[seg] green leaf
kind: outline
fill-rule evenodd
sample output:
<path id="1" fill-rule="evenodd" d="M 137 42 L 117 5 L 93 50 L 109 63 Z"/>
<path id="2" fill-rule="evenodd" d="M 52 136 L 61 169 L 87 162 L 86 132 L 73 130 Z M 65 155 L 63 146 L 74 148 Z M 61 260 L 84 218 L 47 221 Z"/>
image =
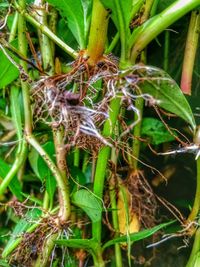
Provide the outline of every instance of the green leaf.
<path id="1" fill-rule="evenodd" d="M 14 176 L 14 177 L 11 181 L 9 185 L 9 187 L 11 191 L 18 199 L 22 201 L 22 197 L 21 192 L 22 192 L 20 183 L 16 176 Z M 0 158 L 0 178 L 4 179 L 9 171 L 10 171 L 10 166 L 6 163 Z"/>
<path id="2" fill-rule="evenodd" d="M 42 213 L 41 210 L 37 209 L 38 208 L 34 208 L 32 209 L 26 213 L 26 215 L 21 219 L 19 221 L 16 225 L 11 235 L 11 237 L 4 250 L 2 254 L 3 259 L 4 258 L 6 257 L 15 249 L 16 245 L 19 241 L 19 237 L 21 237 L 23 233 L 25 233 L 29 227 L 33 224 L 33 221 L 35 221 L 40 217 Z"/>
<path id="3" fill-rule="evenodd" d="M 6 261 L 2 260 L 0 260 L 0 266 L 3 267 L 10 267 L 10 266 Z"/>
<path id="4" fill-rule="evenodd" d="M 55 242 L 57 245 L 69 247 L 74 248 L 81 248 L 87 250 L 91 250 L 95 249 L 96 246 L 97 248 L 98 243 L 91 239 L 58 239 L 60 240 L 56 240 Z"/>
<path id="5" fill-rule="evenodd" d="M 40 155 L 39 154 L 35 149 L 31 149 L 30 153 L 29 154 L 29 161 L 32 168 L 35 173 L 42 182 L 44 182 L 49 173 L 49 169 L 47 165 Z M 55 150 L 53 142 L 48 142 L 42 145 L 42 146 L 44 149 L 48 154 L 51 158 L 53 160 L 54 160 Z"/>
<path id="6" fill-rule="evenodd" d="M 184 120 L 189 123 L 193 130 L 195 130 L 196 126 L 195 120 L 190 106 L 181 90 L 175 81 L 164 71 L 158 68 L 149 66 L 134 66 L 133 69 L 135 69 L 133 72 L 137 73 L 141 78 L 138 84 L 141 88 L 142 92 L 148 94 L 153 97 L 155 103 L 151 103 L 159 106 L 164 109 L 175 114 L 180 117 Z"/>
<path id="7" fill-rule="evenodd" d="M 12 82 L 19 76 L 19 72 L 17 68 L 13 65 L 0 48 L 0 71 L 1 69 L 0 78 L 0 89 L 6 86 Z M 14 46 L 16 46 L 17 40 L 14 40 L 14 41 L 10 43 Z"/>
<path id="8" fill-rule="evenodd" d="M 50 202 L 52 202 L 56 188 L 56 181 L 54 177 L 51 173 L 47 165 L 43 159 L 38 153 L 35 149 L 32 149 L 29 154 L 29 161 L 31 166 L 33 170 L 37 176 L 41 181 L 41 182 L 46 183 L 46 189 L 50 199 Z M 51 158 L 53 160 L 54 160 L 55 152 L 54 143 L 50 141 L 42 145 L 42 146 Z"/>
<path id="9" fill-rule="evenodd" d="M 156 145 L 166 142 L 169 142 L 175 140 L 175 138 L 169 133 L 164 125 L 160 120 L 153 118 L 143 118 L 142 123 L 142 127 L 141 132 L 142 136 L 146 136 L 150 138 L 150 143 Z M 174 135 L 176 135 L 175 132 Z"/>
<path id="10" fill-rule="evenodd" d="M 73 204 L 79 207 L 86 212 L 86 213 L 90 218 L 93 222 L 97 222 L 97 221 L 101 220 L 102 205 L 100 200 L 96 198 L 96 196 L 87 190 L 83 189 L 82 189 L 80 190 L 79 190 L 72 195 L 72 200 Z"/>
<path id="11" fill-rule="evenodd" d="M 80 46 L 81 49 L 85 48 L 86 46 L 89 27 L 91 6 L 91 0 L 83 0 L 85 1 L 77 0 L 59 0 L 61 1 L 53 0 L 48 0 L 48 2 L 57 8 L 61 15 L 61 16 L 67 20 L 69 29 L 70 29 L 77 41 Z"/>
<path id="12" fill-rule="evenodd" d="M 120 0 L 101 0 L 101 1 L 105 7 L 111 9 L 112 13 L 111 12 L 111 17 L 113 20 L 118 30 L 120 30 L 121 24 L 125 25 L 124 26 L 124 31 L 128 31 L 130 32 L 129 26 L 131 19 L 131 13 L 133 6 L 133 1 L 131 0 L 122 1 Z"/>
<path id="13" fill-rule="evenodd" d="M 140 232 L 136 233 L 129 234 L 129 239 L 131 242 L 135 242 L 146 238 L 152 235 L 161 229 L 175 222 L 176 221 L 169 221 L 171 222 L 164 223 L 154 227 L 153 228 L 144 230 Z M 127 235 L 124 235 L 122 236 L 109 241 L 104 244 L 103 249 L 104 249 L 108 247 L 117 243 L 119 243 L 128 242 L 127 237 Z"/>

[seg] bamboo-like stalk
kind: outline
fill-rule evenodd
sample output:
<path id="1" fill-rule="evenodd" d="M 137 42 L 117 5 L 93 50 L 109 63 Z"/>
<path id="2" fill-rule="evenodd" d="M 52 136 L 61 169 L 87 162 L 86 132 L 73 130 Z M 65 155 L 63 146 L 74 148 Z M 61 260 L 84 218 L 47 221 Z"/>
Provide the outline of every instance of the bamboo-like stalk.
<path id="1" fill-rule="evenodd" d="M 183 65 L 181 81 L 181 86 L 180 86 L 184 94 L 191 95 L 191 91 L 192 81 L 193 71 L 195 60 L 198 44 L 200 29 L 200 16 L 199 11 L 193 11 L 191 15 L 191 17 L 188 32 L 185 49 Z"/>
<path id="2" fill-rule="evenodd" d="M 108 21 L 109 17 L 108 15 L 108 11 L 106 11 L 100 0 L 93 0 L 92 16 L 90 29 L 88 46 L 87 49 L 86 54 L 89 58 L 88 63 L 92 66 L 93 66 L 100 60 L 103 55 L 105 47 L 107 36 Z"/>
<path id="3" fill-rule="evenodd" d="M 135 62 L 138 56 L 145 47 L 159 34 L 165 29 L 176 21 L 190 11 L 199 6 L 199 0 L 180 0 L 176 1 L 163 11 L 159 14 L 150 19 L 134 31 L 129 41 L 129 47 L 132 47 L 131 58 L 131 62 Z"/>
<path id="4" fill-rule="evenodd" d="M 101 199 L 103 198 L 103 194 L 104 184 L 107 168 L 107 166 L 108 160 L 110 156 L 111 148 L 107 146 L 101 149 L 98 155 L 96 166 L 94 181 L 94 187 L 93 191 L 96 196 Z M 119 113 L 120 107 L 121 98 L 119 96 L 117 97 L 111 101 L 110 105 L 109 120 L 106 121 L 104 127 L 102 134 L 105 137 L 112 137 L 114 129 L 117 119 Z M 92 224 L 92 228 L 93 238 L 99 242 L 100 244 L 101 242 L 101 230 L 102 226 L 101 224 L 101 220 Z"/>

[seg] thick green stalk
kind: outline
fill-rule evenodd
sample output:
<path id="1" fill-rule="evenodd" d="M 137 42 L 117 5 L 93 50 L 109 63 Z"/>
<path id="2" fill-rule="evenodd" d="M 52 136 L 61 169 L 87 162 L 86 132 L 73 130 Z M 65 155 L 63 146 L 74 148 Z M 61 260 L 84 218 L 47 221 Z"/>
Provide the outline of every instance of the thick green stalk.
<path id="1" fill-rule="evenodd" d="M 47 26 L 43 25 L 30 15 L 25 11 L 25 7 L 20 7 L 15 1 L 15 6 L 18 12 L 31 24 L 38 29 L 44 34 L 47 36 L 56 44 L 64 51 L 72 57 L 75 58 L 78 56 L 78 53 L 70 47 L 54 34 Z"/>
<path id="2" fill-rule="evenodd" d="M 142 98 L 138 98 L 135 102 L 135 108 L 139 111 L 140 115 L 140 120 L 135 126 L 133 132 L 134 139 L 133 141 L 132 152 L 132 156 L 130 159 L 130 165 L 132 169 L 137 170 L 138 168 L 138 160 L 140 152 L 140 143 L 141 141 L 139 140 L 141 133 L 141 129 L 143 113 L 144 101 Z M 135 114 L 135 121 L 138 120 L 138 116 L 139 115 Z"/>
<path id="3" fill-rule="evenodd" d="M 195 220 L 196 220 L 197 217 L 200 210 L 200 157 L 198 157 L 197 161 L 196 159 L 197 169 L 197 175 L 196 182 L 197 180 L 196 191 L 195 198 L 193 206 L 189 216 L 188 217 L 187 222 L 189 223 Z M 200 126 L 198 126 L 194 138 L 194 143 L 199 146 L 200 144 Z"/>
<path id="4" fill-rule="evenodd" d="M 182 73 L 181 82 L 181 86 L 180 86 L 182 90 L 185 94 L 191 95 L 191 91 L 192 81 L 193 71 L 198 44 L 199 35 L 200 27 L 200 16 L 199 11 L 193 11 L 191 15 L 191 16 L 188 33 L 187 37 L 185 50 L 184 57 Z"/>
<path id="5" fill-rule="evenodd" d="M 196 162 L 197 164 L 197 180 L 196 191 L 194 203 L 191 211 L 189 216 L 188 217 L 187 221 L 190 222 L 194 221 L 197 217 L 200 210 L 200 157 L 199 157 Z"/>
<path id="6" fill-rule="evenodd" d="M 48 74 L 53 75 L 54 73 L 54 60 L 52 52 L 51 44 L 49 38 L 44 34 L 42 34 L 41 30 L 38 30 L 39 39 L 42 57 L 43 64 L 43 68 L 45 72 L 48 72 Z M 35 4 L 36 7 L 38 7 L 37 13 L 36 17 L 39 23 L 40 23 L 44 26 L 48 27 L 47 22 L 47 16 L 45 10 L 44 12 L 44 7 L 45 1 L 43 0 L 35 0 L 34 4 Z"/>
<path id="7" fill-rule="evenodd" d="M 199 267 L 200 265 L 200 229 L 197 229 L 196 234 L 195 232 L 195 237 L 192 250 L 190 257 L 187 263 L 186 267 Z"/>
<path id="8" fill-rule="evenodd" d="M 66 150 L 65 148 L 63 134 L 64 136 L 63 129 L 57 129 L 53 131 L 54 141 L 56 152 L 56 158 L 57 166 L 61 176 L 62 180 L 62 186 L 58 185 L 60 197 L 59 196 L 60 205 L 60 209 L 59 214 L 62 219 L 63 222 L 66 222 L 68 220 L 71 213 L 70 193 L 69 182 L 67 175 L 67 171 L 66 154 Z M 65 190 L 64 194 L 62 193 L 63 189 L 63 185 L 65 186 Z M 67 209 L 66 212 L 64 209 Z M 64 210 L 64 214 L 63 211 L 63 209 Z"/>
<path id="9" fill-rule="evenodd" d="M 115 231 L 115 237 L 118 237 L 119 235 L 119 228 L 118 211 L 116 197 L 116 193 L 117 187 L 116 183 L 115 174 L 111 173 L 111 176 L 109 182 L 109 194 L 112 212 L 112 219 L 113 227 Z M 121 267 L 123 266 L 122 261 L 122 256 L 121 251 L 120 244 L 116 243 L 115 246 L 115 263 L 116 267 Z M 111 156 L 111 158 L 112 164 L 113 162 L 116 167 L 117 161 L 117 152 L 115 148 L 113 148 L 112 151 Z"/>
<path id="10" fill-rule="evenodd" d="M 110 156 L 111 148 L 107 146 L 101 149 L 98 155 L 96 166 L 96 170 L 94 180 L 94 191 L 93 191 L 96 196 L 101 199 L 103 198 L 103 192 L 104 184 L 106 173 L 108 160 Z M 117 97 L 111 101 L 110 105 L 109 120 L 106 121 L 102 133 L 104 137 L 112 137 L 114 129 L 120 109 L 120 105 L 121 99 L 119 96 Z M 93 238 L 96 239 L 100 244 L 101 242 L 101 220 L 97 221 L 99 222 L 95 222 L 92 224 L 92 228 Z"/>
<path id="11" fill-rule="evenodd" d="M 92 16 L 90 29 L 88 46 L 87 48 L 87 52 L 86 52 L 89 57 L 88 63 L 92 66 L 94 66 L 100 59 L 103 55 L 105 47 L 107 37 L 108 19 L 109 21 L 108 11 L 106 11 L 100 0 L 93 0 Z"/>
<path id="12" fill-rule="evenodd" d="M 21 78 L 21 84 L 23 97 L 24 113 L 24 121 L 25 119 L 24 126 L 24 132 L 29 135 L 32 133 L 32 117 L 30 101 L 29 89 L 29 85 L 27 81 L 23 81 Z M 24 57 L 27 57 L 27 41 L 25 33 L 26 31 L 26 23 L 24 18 L 20 13 L 18 21 L 18 40 L 19 52 L 21 52 Z M 22 66 L 26 73 L 28 73 L 28 71 L 27 62 L 20 60 L 20 65 Z M 26 1 L 22 0 L 19 0 L 19 6 L 23 9 L 24 9 L 26 5 Z"/>
<path id="13" fill-rule="evenodd" d="M 18 16 L 19 16 L 18 12 L 15 12 L 14 18 L 13 21 L 11 30 L 9 36 L 9 43 L 13 41 L 15 39 L 18 25 Z"/>
<path id="14" fill-rule="evenodd" d="M 200 5 L 200 4 L 199 0 L 178 0 L 167 8 L 164 11 L 145 22 L 144 24 L 139 27 L 133 32 L 131 37 L 129 41 L 129 47 L 132 47 L 131 60 L 133 62 L 135 62 L 137 57 L 144 48 L 159 34 L 165 29 L 176 21 L 187 13 Z"/>
<path id="15" fill-rule="evenodd" d="M 48 263 L 50 255 L 51 255 L 52 251 L 55 246 L 55 241 L 58 237 L 59 233 L 57 233 L 50 235 L 45 241 L 45 243 L 43 247 L 42 254 L 41 256 L 41 253 L 35 264 L 34 263 L 34 267 L 46 267 Z"/>

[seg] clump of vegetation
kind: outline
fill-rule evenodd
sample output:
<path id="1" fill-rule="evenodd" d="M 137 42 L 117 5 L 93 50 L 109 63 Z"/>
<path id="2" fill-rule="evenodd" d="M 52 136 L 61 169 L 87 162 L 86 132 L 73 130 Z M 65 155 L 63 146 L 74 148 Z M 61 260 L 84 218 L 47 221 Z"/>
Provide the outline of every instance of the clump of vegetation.
<path id="1" fill-rule="evenodd" d="M 196 105 L 192 98 L 186 98 L 183 93 L 198 95 L 197 89 L 192 89 L 192 76 L 195 82 L 199 72 L 195 62 L 197 50 L 200 21 L 199 0 L 178 1 L 140 0 L 133 1 L 75 0 L 71 1 L 39 0 L 31 1 L 21 0 L 10 2 L 5 0 L 1 4 L 1 15 L 0 64 L 2 71 L 0 75 L 0 174 L 1 228 L 0 233 L 1 255 L 0 266 L 36 266 L 93 266 L 97 267 L 112 266 L 158 266 L 161 256 L 157 253 L 155 247 L 174 237 L 180 237 L 188 242 L 194 235 L 194 243 L 189 260 L 185 257 L 183 261 L 189 267 L 198 265 L 199 241 L 199 226 L 198 220 L 200 204 L 199 197 L 200 162 L 199 155 L 199 129 L 192 110 Z M 191 156 L 191 165 L 195 162 L 197 166 L 196 193 L 192 210 L 185 194 L 181 199 L 175 195 L 171 201 L 159 191 L 163 184 L 168 185 L 178 169 L 179 163 L 171 164 L 171 155 L 182 154 L 191 151 L 196 157 Z M 187 35 L 185 52 L 176 46 L 176 63 L 170 63 L 173 53 L 171 48 L 178 42 L 172 35 L 177 29 Z M 184 56 L 182 75 L 177 60 Z M 180 185 L 177 181 L 175 189 L 180 192 Z M 189 191 L 191 201 L 195 193 Z"/>

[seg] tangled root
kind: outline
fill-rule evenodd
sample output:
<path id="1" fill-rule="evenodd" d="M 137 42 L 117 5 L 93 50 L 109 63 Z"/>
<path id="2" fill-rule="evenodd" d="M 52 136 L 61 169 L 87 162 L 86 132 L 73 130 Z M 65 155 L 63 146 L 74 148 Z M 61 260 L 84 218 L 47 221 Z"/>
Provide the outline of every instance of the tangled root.
<path id="1" fill-rule="evenodd" d="M 157 203 L 156 198 L 150 186 L 141 171 L 131 171 L 125 183 L 128 188 L 130 193 L 131 193 L 132 199 L 132 209 L 134 212 L 138 217 L 141 224 L 144 228 L 151 228 L 155 225 L 156 219 Z"/>

